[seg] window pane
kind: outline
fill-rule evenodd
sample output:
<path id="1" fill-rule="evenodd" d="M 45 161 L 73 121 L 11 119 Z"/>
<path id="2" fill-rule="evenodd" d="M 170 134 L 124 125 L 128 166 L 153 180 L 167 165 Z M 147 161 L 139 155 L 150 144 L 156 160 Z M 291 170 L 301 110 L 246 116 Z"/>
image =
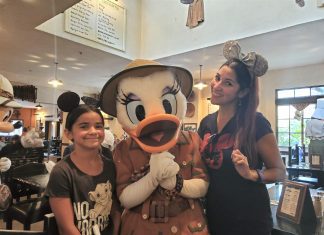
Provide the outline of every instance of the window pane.
<path id="1" fill-rule="evenodd" d="M 278 145 L 281 146 L 289 146 L 289 133 L 285 132 L 279 132 L 278 135 Z"/>
<path id="2" fill-rule="evenodd" d="M 295 89 L 295 97 L 297 97 L 310 96 L 310 88 L 303 88 L 299 89 Z"/>
<path id="3" fill-rule="evenodd" d="M 278 90 L 277 93 L 279 99 L 282 98 L 293 98 L 294 96 L 294 89 L 289 89 L 291 90 Z"/>
<path id="4" fill-rule="evenodd" d="M 322 95 L 324 95 L 324 86 L 320 86 L 322 87 L 312 87 L 311 90 L 311 96 Z"/>
<path id="5" fill-rule="evenodd" d="M 287 105 L 283 106 L 278 106 L 278 110 L 277 115 L 278 113 L 278 119 L 289 119 L 289 106 Z"/>
<path id="6" fill-rule="evenodd" d="M 290 136 L 290 145 L 293 146 L 296 144 L 301 145 L 301 133 L 291 133 Z"/>
<path id="7" fill-rule="evenodd" d="M 304 114 L 304 118 L 311 118 L 311 117 L 315 110 L 315 104 L 310 104 L 303 110 Z"/>
<path id="8" fill-rule="evenodd" d="M 278 120 L 278 132 L 288 132 L 289 134 L 289 120 Z"/>
<path id="9" fill-rule="evenodd" d="M 301 121 L 295 119 L 291 119 L 290 124 L 290 132 L 301 132 Z"/>

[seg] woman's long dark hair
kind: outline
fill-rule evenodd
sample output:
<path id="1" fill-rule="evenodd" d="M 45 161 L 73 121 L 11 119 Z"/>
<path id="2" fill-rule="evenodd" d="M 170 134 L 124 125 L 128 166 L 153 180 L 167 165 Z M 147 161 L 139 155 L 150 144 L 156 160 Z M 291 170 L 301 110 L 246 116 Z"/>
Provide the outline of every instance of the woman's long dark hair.
<path id="1" fill-rule="evenodd" d="M 249 89 L 247 93 L 244 97 L 239 99 L 235 116 L 236 118 L 236 147 L 239 148 L 242 153 L 248 157 L 249 164 L 252 168 L 256 168 L 258 163 L 257 151 L 256 144 L 255 123 L 256 117 L 256 110 L 259 102 L 258 91 L 258 84 L 256 76 L 251 76 L 245 64 L 237 59 L 232 59 L 225 62 L 222 66 L 227 66 L 235 72 L 237 80 L 240 86 L 240 90 Z"/>

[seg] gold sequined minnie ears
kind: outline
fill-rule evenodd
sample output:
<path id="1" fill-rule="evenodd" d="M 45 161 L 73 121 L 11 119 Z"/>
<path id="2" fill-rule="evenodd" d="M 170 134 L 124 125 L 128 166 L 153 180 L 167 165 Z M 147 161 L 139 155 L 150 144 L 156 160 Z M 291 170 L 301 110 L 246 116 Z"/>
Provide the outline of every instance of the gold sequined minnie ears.
<path id="1" fill-rule="evenodd" d="M 262 56 L 254 52 L 249 52 L 249 53 L 245 55 L 246 54 L 241 53 L 241 49 L 237 41 L 230 40 L 232 41 L 227 41 L 224 46 L 223 53 L 224 57 L 228 60 L 233 59 L 237 59 L 244 63 L 246 66 L 252 78 L 255 77 L 259 77 L 265 74 L 268 69 L 268 63 L 266 59 Z"/>

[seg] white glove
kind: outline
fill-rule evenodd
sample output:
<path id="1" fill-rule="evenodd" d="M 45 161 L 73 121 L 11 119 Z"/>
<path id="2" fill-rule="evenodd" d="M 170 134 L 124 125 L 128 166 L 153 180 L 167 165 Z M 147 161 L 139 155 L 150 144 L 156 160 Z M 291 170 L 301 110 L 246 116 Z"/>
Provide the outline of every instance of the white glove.
<path id="1" fill-rule="evenodd" d="M 0 159 L 0 171 L 2 172 L 6 172 L 11 166 L 11 160 L 9 158 L 3 157 L 1 158 Z"/>
<path id="2" fill-rule="evenodd" d="M 198 198 L 203 197 L 206 195 L 209 184 L 208 182 L 203 180 L 204 179 L 192 179 L 188 180 L 184 180 L 183 185 L 183 187 L 180 193 L 181 196 L 188 198 Z"/>
<path id="3" fill-rule="evenodd" d="M 160 184 L 161 187 L 165 189 L 170 190 L 174 189 L 176 185 L 176 176 L 171 176 L 173 177 L 170 177 L 161 181 Z"/>
<path id="4" fill-rule="evenodd" d="M 152 176 L 151 172 L 149 172 L 149 173 L 139 180 L 127 186 L 122 192 L 119 198 L 120 201 L 122 206 L 128 209 L 129 209 L 140 204 L 146 200 L 152 193 L 156 188 L 158 186 L 158 182 L 156 178 Z"/>
<path id="5" fill-rule="evenodd" d="M 167 152 L 160 152 L 162 153 L 157 153 L 151 154 L 150 163 L 149 161 L 150 167 L 150 173 L 151 171 L 153 177 L 157 177 L 156 178 L 159 182 L 163 180 L 171 177 L 176 175 L 180 169 L 179 165 L 174 161 L 174 157 L 171 153 Z"/>

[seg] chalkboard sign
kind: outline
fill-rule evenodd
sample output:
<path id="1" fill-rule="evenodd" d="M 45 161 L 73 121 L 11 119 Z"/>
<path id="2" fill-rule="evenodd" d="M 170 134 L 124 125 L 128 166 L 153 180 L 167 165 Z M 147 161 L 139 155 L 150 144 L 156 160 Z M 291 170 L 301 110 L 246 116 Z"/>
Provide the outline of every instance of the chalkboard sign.
<path id="1" fill-rule="evenodd" d="M 65 11 L 65 31 L 102 44 L 107 45 L 113 48 L 124 51 L 125 49 L 125 32 L 126 12 L 125 8 L 120 6 L 115 3 L 108 0 L 83 0 Z"/>

